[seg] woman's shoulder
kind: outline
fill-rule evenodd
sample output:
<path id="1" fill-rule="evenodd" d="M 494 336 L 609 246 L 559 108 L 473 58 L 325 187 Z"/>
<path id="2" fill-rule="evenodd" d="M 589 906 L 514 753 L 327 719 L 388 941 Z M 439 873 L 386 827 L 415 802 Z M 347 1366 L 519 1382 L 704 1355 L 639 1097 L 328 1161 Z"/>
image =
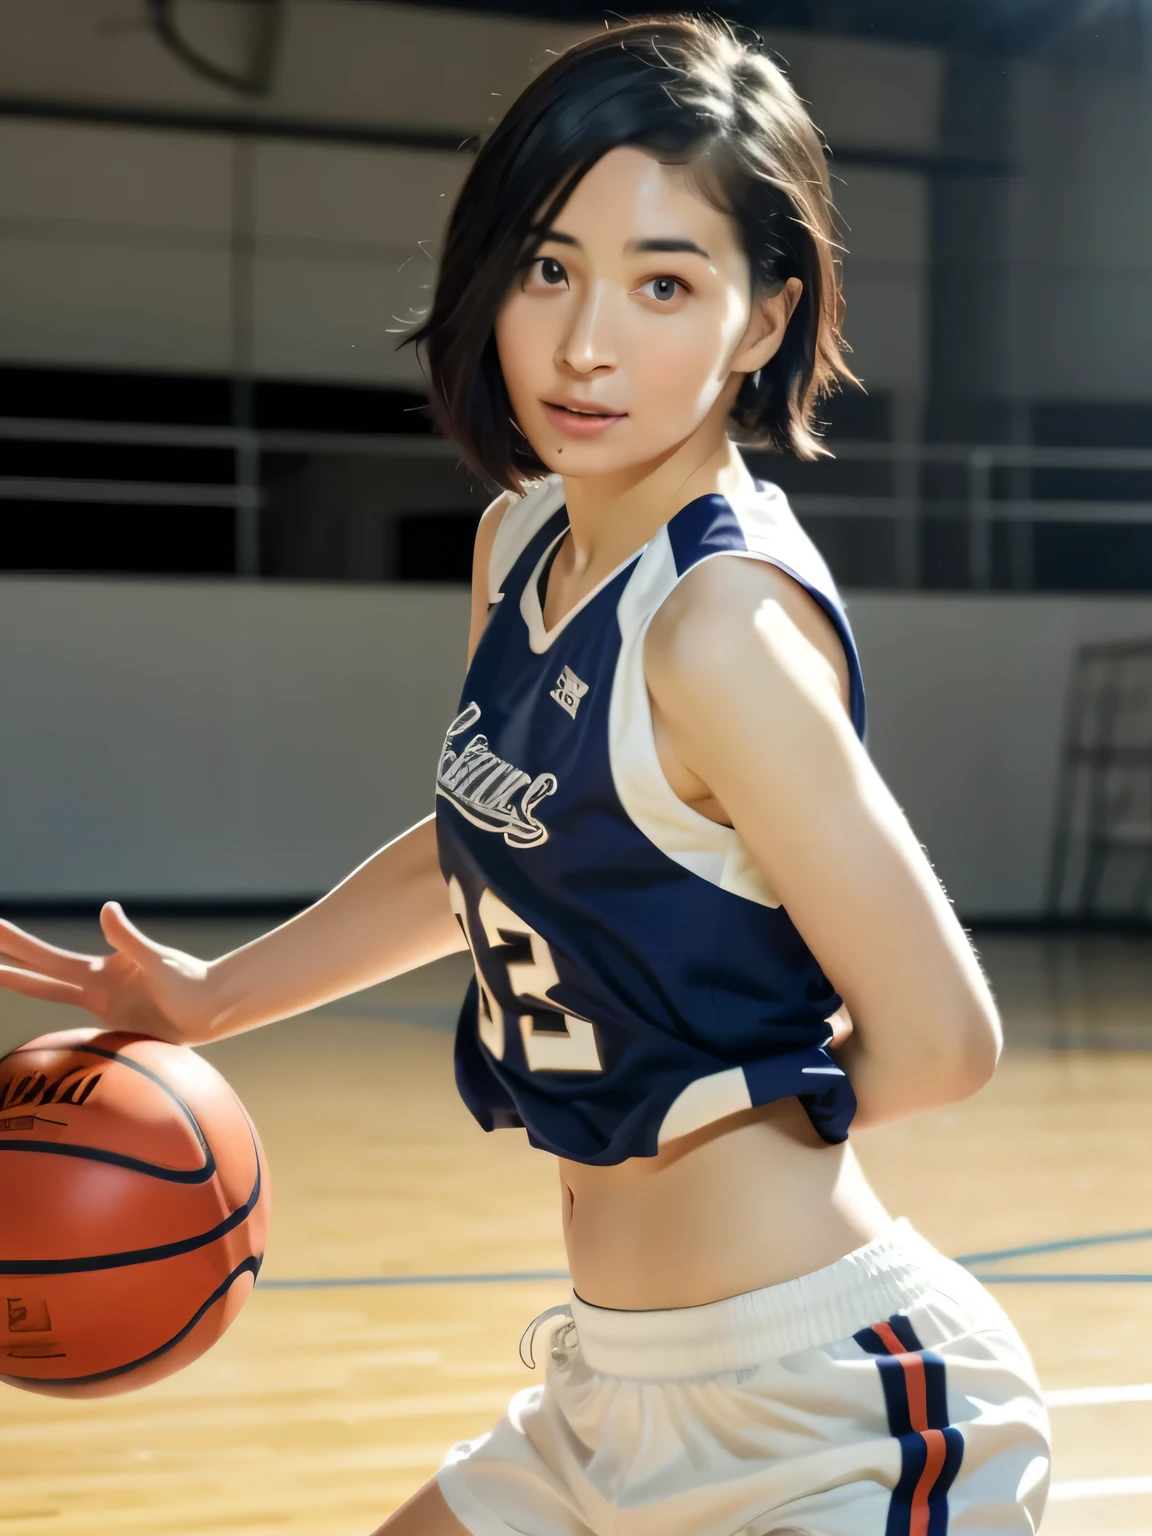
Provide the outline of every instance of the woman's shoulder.
<path id="1" fill-rule="evenodd" d="M 666 594 L 655 593 L 645 650 L 646 675 L 654 687 L 692 685 L 708 690 L 720 681 L 752 676 L 759 664 L 789 675 L 805 672 L 804 654 L 819 653 L 835 673 L 845 705 L 852 707 L 859 667 L 842 602 L 825 560 L 793 512 L 783 491 L 773 483 L 750 481 L 738 491 L 701 507 L 696 522 L 680 532 L 674 561 L 667 561 Z"/>
<path id="2" fill-rule="evenodd" d="M 772 482 L 750 478 L 744 487 L 729 500 L 736 525 L 733 534 L 734 553 L 741 543 L 749 554 L 758 555 L 797 574 L 805 585 L 818 587 L 833 596 L 836 590 L 832 574 L 813 540 L 797 518 L 784 491 Z"/>
<path id="3" fill-rule="evenodd" d="M 798 520 L 780 486 L 748 476 L 726 492 L 698 497 L 681 509 L 652 542 L 637 574 L 627 607 L 641 620 L 651 615 L 691 573 L 688 592 L 724 591 L 725 583 L 744 579 L 730 567 L 747 562 L 747 557 L 775 567 L 836 607 L 841 605 L 832 574 L 815 544 Z M 720 556 L 745 556 L 744 562 L 715 558 Z"/>

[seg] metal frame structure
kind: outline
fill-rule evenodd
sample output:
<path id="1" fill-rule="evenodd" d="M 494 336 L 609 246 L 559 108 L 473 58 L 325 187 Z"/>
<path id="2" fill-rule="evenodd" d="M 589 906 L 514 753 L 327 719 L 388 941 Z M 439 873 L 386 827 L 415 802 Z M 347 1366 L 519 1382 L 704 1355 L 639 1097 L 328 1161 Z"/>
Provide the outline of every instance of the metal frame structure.
<path id="1" fill-rule="evenodd" d="M 249 579 L 258 575 L 259 518 L 266 501 L 260 482 L 262 458 L 272 453 L 313 454 L 354 458 L 452 458 L 458 453 L 453 442 L 425 434 L 382 434 L 263 430 L 250 425 L 193 426 L 1 417 L 0 440 L 225 450 L 234 454 L 235 475 L 232 485 L 0 476 L 0 500 L 172 506 L 234 507 L 237 511 L 237 573 Z M 1030 537 L 1032 524 L 1050 522 L 1152 523 L 1152 501 L 1085 501 L 993 496 L 993 475 L 997 469 L 1042 470 L 1152 471 L 1152 448 L 1061 448 L 1030 445 L 984 445 L 849 441 L 835 445 L 839 462 L 872 462 L 917 470 L 926 465 L 951 465 L 963 470 L 969 572 L 973 590 L 992 588 L 992 530 L 997 519 L 1015 524 L 1024 536 L 1013 583 L 1021 590 L 1032 589 Z M 895 520 L 901 585 L 916 587 L 921 524 L 930 503 L 921 497 L 915 475 L 900 477 L 905 494 L 891 496 L 795 493 L 789 498 L 801 517 L 880 517 Z"/>
<path id="2" fill-rule="evenodd" d="M 1152 639 L 1082 645 L 1074 661 L 1068 690 L 1047 898 L 1048 917 L 1054 922 L 1071 919 L 1082 925 L 1119 919 L 1142 925 L 1152 920 Z M 1106 880 L 1121 862 L 1134 869 L 1127 904 L 1107 902 Z"/>

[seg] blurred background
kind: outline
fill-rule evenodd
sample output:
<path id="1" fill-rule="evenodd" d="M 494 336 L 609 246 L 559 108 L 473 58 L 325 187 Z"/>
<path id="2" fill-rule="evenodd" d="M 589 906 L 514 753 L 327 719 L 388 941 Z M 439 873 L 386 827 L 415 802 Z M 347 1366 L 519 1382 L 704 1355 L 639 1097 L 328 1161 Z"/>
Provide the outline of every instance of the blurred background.
<path id="1" fill-rule="evenodd" d="M 639 7 L 546 0 L 400 5 L 368 0 L 0 0 L 0 913 L 70 947 L 101 948 L 95 912 L 114 897 L 157 938 L 204 956 L 219 955 L 301 908 L 432 807 L 434 762 L 462 684 L 472 532 L 489 496 L 431 429 L 417 356 L 395 346 L 431 301 L 445 219 L 483 135 L 553 53 Z M 1152 0 L 717 0 L 714 12 L 759 29 L 785 64 L 826 138 L 846 235 L 847 340 L 866 389 L 829 402 L 826 463 L 748 454 L 752 471 L 782 485 L 839 579 L 864 660 L 872 752 L 975 938 L 1003 1013 L 1009 1046 L 993 1082 L 971 1101 L 860 1134 L 861 1155 L 885 1202 L 996 1287 L 1033 1352 L 1056 1430 L 1055 1483 L 1043 1536 L 1151 1536 L 1152 1224 L 1147 1187 L 1152 1039 Z M 208 1050 L 260 1124 L 278 1192 L 268 1261 L 244 1318 L 202 1361 L 144 1393 L 89 1404 L 0 1395 L 0 1523 L 15 1536 L 211 1530 L 219 1536 L 325 1536 L 369 1530 L 432 1472 L 453 1440 L 485 1431 L 525 1380 L 515 1343 L 528 1317 L 566 1294 L 553 1172 L 514 1132 L 483 1136 L 452 1091 L 451 1047 L 467 957 L 440 965 Z M 0 1054 L 33 1035 L 82 1022 L 72 1011 L 0 992 Z"/>
<path id="2" fill-rule="evenodd" d="M 143 904 L 299 905 L 430 806 L 430 766 L 459 684 L 472 530 L 489 496 L 430 428 L 418 359 L 395 346 L 430 300 L 443 224 L 480 138 L 550 54 L 604 23 L 598 8 L 569 0 L 404 5 L 337 0 L 0 0 L 0 639 L 5 747 L 0 760 L 0 895 L 9 909 L 91 907 L 110 893 Z M 784 484 L 846 592 L 862 648 L 873 708 L 871 746 L 965 917 L 1010 922 L 1143 913 L 1152 848 L 1151 727 L 1141 654 L 1098 657 L 1070 723 L 1067 690 L 1083 644 L 1152 639 L 1152 9 L 1147 0 L 868 0 L 748 0 L 715 9 L 764 31 L 824 130 L 847 234 L 847 335 L 868 393 L 841 396 L 827 410 L 834 461 L 813 465 L 750 454 L 753 471 Z"/>
<path id="3" fill-rule="evenodd" d="M 0 897 L 9 909 L 89 909 L 108 894 L 149 905 L 298 906 L 430 807 L 431 763 L 460 683 L 471 535 L 488 495 L 431 429 L 417 357 L 395 346 L 430 300 L 444 221 L 478 143 L 537 68 L 608 14 L 578 0 L 406 5 L 340 0 L 0 0 L 0 640 L 5 748 L 0 758 Z M 1142 918 L 1152 874 L 1152 725 L 1142 652 L 1113 647 L 1152 638 L 1152 13 L 1149 0 L 744 0 L 715 10 L 764 32 L 825 132 L 847 235 L 847 335 L 867 390 L 831 402 L 826 464 L 749 454 L 753 471 L 783 484 L 846 591 L 873 704 L 870 745 L 965 918 L 1020 923 Z"/>

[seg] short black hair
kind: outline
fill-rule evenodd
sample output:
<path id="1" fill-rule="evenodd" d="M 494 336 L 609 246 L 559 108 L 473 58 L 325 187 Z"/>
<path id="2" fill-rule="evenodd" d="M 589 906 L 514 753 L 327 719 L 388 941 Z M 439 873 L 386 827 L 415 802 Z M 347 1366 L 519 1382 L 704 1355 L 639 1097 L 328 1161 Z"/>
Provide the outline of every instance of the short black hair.
<path id="1" fill-rule="evenodd" d="M 839 249 L 824 144 L 794 89 L 756 36 L 716 18 L 683 14 L 645 17 L 612 26 L 564 51 L 521 93 L 480 148 L 449 219 L 434 300 L 427 319 L 399 344 L 425 345 L 432 417 L 440 430 L 457 442 L 467 465 L 491 486 L 516 491 L 549 471 L 514 423 L 497 353 L 493 325 L 515 275 L 587 171 L 607 152 L 620 145 L 636 145 L 687 165 L 703 197 L 736 220 L 751 267 L 753 294 L 773 292 L 794 275 L 804 288 L 778 352 L 758 375 L 746 376 L 730 416 L 729 437 L 745 447 L 783 449 L 808 460 L 827 452 L 817 434 L 814 411 L 819 400 L 845 382 L 856 382 L 843 358 Z"/>

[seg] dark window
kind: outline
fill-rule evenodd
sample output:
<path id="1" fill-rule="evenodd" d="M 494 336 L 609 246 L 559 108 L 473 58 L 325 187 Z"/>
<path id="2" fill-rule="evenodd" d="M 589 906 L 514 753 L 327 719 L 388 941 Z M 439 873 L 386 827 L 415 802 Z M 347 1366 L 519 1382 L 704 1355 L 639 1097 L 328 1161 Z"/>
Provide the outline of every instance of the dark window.
<path id="1" fill-rule="evenodd" d="M 228 575 L 234 572 L 235 529 L 231 510 L 212 508 L 90 506 L 76 504 L 14 501 L 3 504 L 4 536 L 0 543 L 0 569 L 27 572 Z"/>
<path id="2" fill-rule="evenodd" d="M 398 519 L 397 572 L 399 580 L 414 582 L 446 582 L 467 583 L 471 580 L 473 548 L 479 519 L 477 514 L 469 512 L 409 514 Z"/>

